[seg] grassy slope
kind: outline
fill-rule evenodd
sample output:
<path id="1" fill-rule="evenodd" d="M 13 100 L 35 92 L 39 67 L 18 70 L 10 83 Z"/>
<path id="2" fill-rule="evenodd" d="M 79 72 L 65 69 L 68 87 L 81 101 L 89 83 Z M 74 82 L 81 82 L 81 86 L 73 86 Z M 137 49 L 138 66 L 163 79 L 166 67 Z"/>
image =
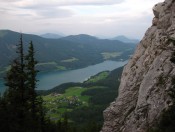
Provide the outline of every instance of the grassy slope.
<path id="1" fill-rule="evenodd" d="M 50 95 L 43 96 L 43 100 L 44 99 L 46 108 L 49 117 L 50 115 L 51 119 L 58 120 L 60 119 L 61 115 L 68 111 L 72 111 L 74 109 L 79 107 L 88 106 L 89 104 L 89 100 L 91 96 L 83 95 L 81 94 L 84 92 L 90 90 L 99 88 L 99 86 L 94 86 L 89 88 L 83 87 L 71 87 L 67 88 L 63 94 L 54 93 L 48 94 Z M 94 83 L 104 79 L 109 75 L 109 72 L 105 71 L 100 73 L 95 76 L 91 77 L 90 79 L 85 82 L 87 83 Z M 102 86 L 101 88 L 103 88 Z"/>
<path id="2" fill-rule="evenodd" d="M 67 63 L 71 62 L 78 61 L 78 59 L 74 57 L 69 58 L 71 59 L 62 60 L 61 62 L 67 62 Z"/>
<path id="3" fill-rule="evenodd" d="M 84 82 L 87 83 L 94 83 L 104 79 L 109 75 L 109 72 L 107 71 L 103 71 L 105 72 L 102 72 L 94 76 L 93 76 L 86 81 Z"/>
<path id="4" fill-rule="evenodd" d="M 59 120 L 64 113 L 70 111 L 75 108 L 81 106 L 87 106 L 88 104 L 89 96 L 81 96 L 81 93 L 86 90 L 86 89 L 79 87 L 72 87 L 68 89 L 67 89 L 65 93 L 63 94 L 55 94 L 57 93 L 50 94 L 46 96 L 43 96 L 44 102 L 45 100 L 45 106 L 47 111 L 48 117 L 49 115 L 51 119 L 55 120 Z"/>
<path id="5" fill-rule="evenodd" d="M 65 113 L 66 114 L 68 115 L 69 122 L 73 123 L 78 129 L 78 132 L 83 130 L 91 122 L 95 122 L 99 128 L 100 127 L 101 127 L 103 120 L 103 112 L 104 110 L 110 103 L 112 101 L 117 97 L 117 91 L 119 84 L 120 77 L 123 69 L 119 68 L 115 70 L 110 72 L 105 71 L 98 74 L 90 78 L 90 79 L 83 83 L 74 84 L 70 83 L 61 86 L 64 86 L 62 87 L 58 87 L 51 91 L 53 92 L 47 91 L 44 93 L 43 97 L 47 111 L 48 116 L 50 116 L 52 120 L 57 121 L 57 120 L 61 120 Z M 62 88 L 63 89 L 59 90 L 58 89 Z"/>
<path id="6" fill-rule="evenodd" d="M 122 52 L 103 52 L 105 53 L 101 53 L 103 57 L 103 59 L 106 59 L 104 60 L 115 58 L 121 56 Z"/>

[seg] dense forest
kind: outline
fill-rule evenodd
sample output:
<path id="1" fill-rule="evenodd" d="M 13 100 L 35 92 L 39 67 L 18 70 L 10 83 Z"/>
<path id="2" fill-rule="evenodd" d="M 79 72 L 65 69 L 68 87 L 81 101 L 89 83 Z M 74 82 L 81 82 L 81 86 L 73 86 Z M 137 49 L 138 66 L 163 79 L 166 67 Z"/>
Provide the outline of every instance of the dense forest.
<path id="1" fill-rule="evenodd" d="M 78 132 L 99 132 L 102 126 L 103 122 L 103 112 L 110 103 L 117 97 L 118 93 L 117 93 L 123 68 L 123 67 L 116 69 L 112 71 L 107 71 L 101 72 L 85 81 L 82 83 L 68 83 L 62 84 L 52 89 L 44 91 L 37 91 L 39 95 L 43 96 L 44 103 L 46 110 L 46 116 L 47 114 L 50 118 L 50 119 L 54 121 L 58 121 L 66 116 L 68 120 L 69 127 L 71 127 Z"/>
<path id="2" fill-rule="evenodd" d="M 35 52 L 34 49 L 32 41 L 30 42 L 27 55 L 24 55 L 23 42 L 22 35 L 21 35 L 19 43 L 17 46 L 17 53 L 18 55 L 16 59 L 12 62 L 10 70 L 7 73 L 5 79 L 6 83 L 5 84 L 8 88 L 5 92 L 0 98 L 0 131 L 3 132 L 46 132 L 59 131 L 57 125 L 50 122 L 50 119 L 45 115 L 45 111 L 43 105 L 43 100 L 41 96 L 37 96 L 37 94 L 35 90 L 37 81 L 36 79 L 36 75 L 38 71 L 35 68 L 37 62 L 34 57 Z"/>
<path id="3" fill-rule="evenodd" d="M 96 64 L 102 62 L 106 60 L 127 60 L 133 52 L 135 48 L 136 44 L 130 43 L 124 43 L 120 41 L 117 40 L 99 39 L 93 36 L 85 35 L 73 35 L 65 37 L 58 39 L 48 39 L 40 37 L 40 36 L 28 34 L 23 34 L 24 42 L 24 51 L 26 51 L 27 47 L 27 43 L 31 40 L 33 40 L 35 48 L 36 53 L 35 54 L 36 59 L 40 61 L 38 63 L 36 66 L 40 71 L 44 71 L 63 70 L 77 69 L 85 67 Z M 19 41 L 17 39 L 20 34 L 20 33 L 7 30 L 0 30 L 0 66 L 0 78 L 9 68 L 9 63 L 13 60 L 16 55 L 15 51 L 16 47 L 15 42 Z"/>
<path id="4" fill-rule="evenodd" d="M 117 95 L 117 89 L 119 85 L 121 75 L 123 68 L 119 68 L 112 71 L 105 71 L 93 76 L 87 80 L 82 83 L 68 83 L 60 85 L 50 90 L 44 91 L 36 91 L 37 85 L 37 81 L 36 76 L 38 72 L 36 69 L 37 62 L 35 58 L 35 52 L 34 47 L 32 41 L 28 44 L 28 52 L 26 53 L 24 52 L 23 39 L 21 34 L 19 43 L 17 46 L 17 56 L 11 64 L 10 70 L 7 73 L 5 77 L 5 84 L 7 88 L 3 95 L 0 98 L 0 131 L 5 132 L 68 132 L 97 132 L 101 129 L 103 122 L 103 112 L 110 102 L 114 100 Z M 61 104 L 58 100 L 64 101 Z M 52 104 L 53 100 L 55 102 Z"/>

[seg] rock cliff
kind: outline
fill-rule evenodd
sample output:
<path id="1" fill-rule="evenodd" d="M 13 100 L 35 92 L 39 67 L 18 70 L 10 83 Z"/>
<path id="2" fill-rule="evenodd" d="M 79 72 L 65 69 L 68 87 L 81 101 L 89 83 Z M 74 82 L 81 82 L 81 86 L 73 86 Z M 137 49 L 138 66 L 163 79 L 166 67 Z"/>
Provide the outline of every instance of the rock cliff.
<path id="1" fill-rule="evenodd" d="M 174 88 L 173 81 L 172 81 L 175 75 L 175 42 L 174 44 L 175 36 L 175 0 L 166 0 L 162 3 L 157 3 L 153 8 L 154 17 L 152 26 L 148 29 L 140 43 L 137 48 L 133 56 L 125 67 L 122 76 L 121 83 L 119 89 L 119 95 L 117 99 L 113 102 L 110 105 L 104 112 L 104 124 L 101 132 L 146 132 L 150 130 L 159 120 L 162 114 L 172 106 L 175 104 L 171 96 L 172 88 Z"/>

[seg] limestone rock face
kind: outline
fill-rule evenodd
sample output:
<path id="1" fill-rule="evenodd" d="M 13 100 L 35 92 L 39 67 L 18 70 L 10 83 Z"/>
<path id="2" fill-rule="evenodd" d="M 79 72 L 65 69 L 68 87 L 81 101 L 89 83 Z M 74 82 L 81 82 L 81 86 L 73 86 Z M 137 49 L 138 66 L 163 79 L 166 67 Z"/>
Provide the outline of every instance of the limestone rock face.
<path id="1" fill-rule="evenodd" d="M 165 0 L 165 2 L 160 3 L 153 7 L 153 12 L 156 19 L 152 26 L 146 32 L 144 37 L 141 41 L 136 50 L 133 56 L 125 67 L 122 76 L 121 83 L 119 89 L 119 95 L 117 99 L 113 102 L 110 105 L 104 112 L 104 124 L 101 132 L 146 132 L 153 125 L 156 120 L 158 120 L 162 111 L 168 109 L 173 102 L 169 95 L 169 91 L 172 86 L 172 78 L 175 74 L 175 64 L 171 60 L 172 56 L 175 51 L 175 46 L 172 41 L 169 41 L 169 39 L 175 39 L 175 0 Z"/>

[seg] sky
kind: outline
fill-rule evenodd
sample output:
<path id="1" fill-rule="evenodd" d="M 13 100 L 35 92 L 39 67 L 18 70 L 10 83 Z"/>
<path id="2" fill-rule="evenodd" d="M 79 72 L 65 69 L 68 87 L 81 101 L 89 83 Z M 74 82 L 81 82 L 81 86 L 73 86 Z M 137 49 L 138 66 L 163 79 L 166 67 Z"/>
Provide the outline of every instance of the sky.
<path id="1" fill-rule="evenodd" d="M 128 37 L 133 38 L 141 39 L 148 27 L 150 27 L 152 23 L 153 16 L 152 7 L 156 4 L 164 0 L 0 0 L 0 29 L 7 29 L 19 32 L 39 34 L 50 33 L 60 33 L 65 35 L 86 34 L 102 37 L 114 37 L 120 35 L 124 35 Z"/>

